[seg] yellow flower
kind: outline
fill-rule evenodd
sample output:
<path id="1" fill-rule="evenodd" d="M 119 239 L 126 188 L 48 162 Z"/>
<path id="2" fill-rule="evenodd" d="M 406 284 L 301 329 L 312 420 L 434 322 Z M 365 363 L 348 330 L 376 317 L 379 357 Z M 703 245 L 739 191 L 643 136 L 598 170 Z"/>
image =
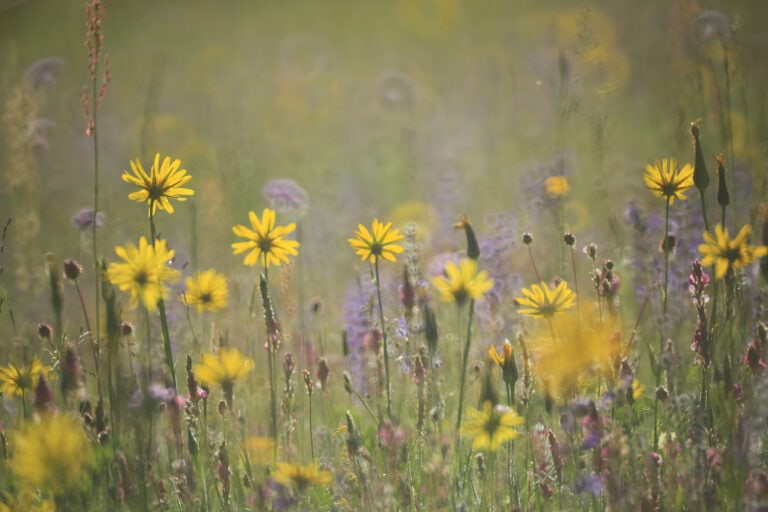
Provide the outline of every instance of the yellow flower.
<path id="1" fill-rule="evenodd" d="M 14 495 L 3 492 L 0 496 L 0 512 L 16 512 L 20 511 L 31 512 L 56 512 L 56 508 L 54 500 L 50 498 L 42 498 L 38 493 L 33 490 L 28 489 L 24 489 Z"/>
<path id="2" fill-rule="evenodd" d="M 673 158 L 668 159 L 657 160 L 653 166 L 647 164 L 644 180 L 647 187 L 657 196 L 668 199 L 670 205 L 673 203 L 675 198 L 682 200 L 686 199 L 685 192 L 694 186 L 693 175 L 693 168 L 688 162 L 680 169 L 677 168 L 677 161 Z"/>
<path id="3" fill-rule="evenodd" d="M 748 265 L 757 259 L 768 254 L 768 247 L 762 246 L 752 246 L 747 243 L 747 238 L 751 230 L 751 225 L 744 225 L 736 237 L 732 241 L 727 229 L 718 224 L 715 228 L 715 234 L 714 238 L 708 231 L 703 233 L 704 244 L 699 245 L 699 251 L 703 254 L 702 265 L 715 265 L 716 280 L 724 277 L 730 268 L 734 270 Z"/>
<path id="4" fill-rule="evenodd" d="M 256 436 L 250 436 L 244 442 L 244 450 L 248 458 L 248 462 L 252 465 L 261 466 L 268 466 L 272 461 L 272 457 L 274 446 L 274 441 L 272 438 Z"/>
<path id="5" fill-rule="evenodd" d="M 564 397 L 570 393 L 579 392 L 586 386 L 593 384 L 600 378 L 610 379 L 614 376 L 616 365 L 621 349 L 620 338 L 617 333 L 611 326 L 591 319 L 599 318 L 597 311 L 584 311 L 594 306 L 585 305 L 580 312 L 573 310 L 565 314 L 557 324 L 555 341 L 553 340 L 550 329 L 543 326 L 532 338 L 530 345 L 533 365 L 547 392 L 553 398 Z"/>
<path id="6" fill-rule="evenodd" d="M 398 229 L 392 229 L 392 223 L 383 224 L 374 218 L 371 231 L 361 224 L 358 225 L 358 229 L 355 234 L 357 238 L 353 238 L 347 239 L 350 245 L 363 260 L 368 260 L 372 263 L 376 263 L 378 256 L 395 263 L 396 260 L 395 255 L 403 252 L 403 247 L 395 243 L 404 238 Z"/>
<path id="7" fill-rule="evenodd" d="M 463 258 L 457 266 L 454 262 L 448 262 L 445 267 L 444 271 L 445 275 L 438 276 L 433 279 L 433 283 L 440 293 L 442 299 L 447 302 L 456 302 L 461 304 L 469 298 L 478 300 L 493 287 L 493 282 L 485 271 L 478 271 L 476 261 L 468 258 Z"/>
<path id="8" fill-rule="evenodd" d="M 253 369 L 254 365 L 253 360 L 245 357 L 235 348 L 231 348 L 221 347 L 217 355 L 206 353 L 202 354 L 202 363 L 195 365 L 194 372 L 201 383 L 209 385 L 218 384 L 225 388 L 231 388 L 235 381 L 245 376 Z"/>
<path id="9" fill-rule="evenodd" d="M 63 495 L 77 488 L 82 473 L 88 461 L 89 453 L 89 445 L 81 425 L 68 415 L 64 414 L 56 416 L 45 415 L 39 423 L 30 423 L 13 438 L 13 453 L 7 465 L 25 485 L 51 492 L 55 495 Z"/>
<path id="10" fill-rule="evenodd" d="M 502 405 L 492 406 L 491 401 L 484 401 L 482 411 L 470 407 L 467 411 L 468 419 L 464 421 L 461 430 L 461 434 L 473 438 L 472 450 L 485 450 L 494 452 L 506 441 L 515 439 L 519 433 L 515 428 L 525 422 L 514 410 Z"/>
<path id="11" fill-rule="evenodd" d="M 191 178 L 184 169 L 179 169 L 181 163 L 179 159 L 171 161 L 171 157 L 165 156 L 161 166 L 160 161 L 160 153 L 155 155 L 154 163 L 148 176 L 139 159 L 130 162 L 133 175 L 126 171 L 122 176 L 123 181 L 139 186 L 140 190 L 129 194 L 129 199 L 139 202 L 147 202 L 149 207 L 149 214 L 153 215 L 158 207 L 162 210 L 166 210 L 170 214 L 175 212 L 169 198 L 185 202 L 187 196 L 194 195 L 194 191 L 183 187 Z"/>
<path id="12" fill-rule="evenodd" d="M 280 484 L 294 489 L 300 492 L 312 486 L 329 486 L 333 480 L 332 474 L 328 471 L 321 471 L 319 465 L 315 463 L 306 465 L 283 463 L 277 463 L 277 467 L 272 476 L 273 480 Z"/>
<path id="13" fill-rule="evenodd" d="M 236 242 L 231 245 L 234 254 L 240 254 L 250 250 L 244 261 L 245 265 L 252 266 L 261 260 L 265 268 L 272 264 L 278 267 L 282 261 L 287 264 L 289 255 L 297 256 L 297 249 L 300 245 L 298 241 L 286 240 L 285 237 L 295 230 L 296 224 L 292 223 L 286 226 L 275 226 L 275 210 L 264 208 L 261 220 L 253 211 L 248 212 L 252 229 L 242 225 L 236 225 L 231 229 L 235 235 L 248 240 L 243 242 Z"/>
<path id="14" fill-rule="evenodd" d="M 518 297 L 515 299 L 519 307 L 518 312 L 527 316 L 538 318 L 549 318 L 562 313 L 575 305 L 576 298 L 576 294 L 569 289 L 565 281 L 561 281 L 553 291 L 546 283 L 542 281 L 540 285 L 534 284 L 528 289 L 523 287 L 522 291 L 523 297 Z"/>
<path id="15" fill-rule="evenodd" d="M 111 263 L 107 270 L 107 276 L 110 282 L 121 290 L 131 292 L 132 304 L 134 308 L 139 299 L 146 308 L 151 311 L 155 310 L 159 301 L 168 291 L 165 285 L 179 279 L 179 272 L 166 264 L 174 257 L 174 251 L 167 249 L 165 240 L 157 240 L 154 247 L 142 236 L 137 247 L 130 243 L 124 246 L 117 246 L 114 251 L 125 262 L 119 263 Z"/>
<path id="16" fill-rule="evenodd" d="M 489 355 L 492 360 L 498 364 L 502 371 L 503 381 L 514 384 L 518 377 L 518 372 L 513 353 L 513 348 L 509 340 L 506 339 L 502 347 L 502 355 L 498 353 L 492 344 L 489 350 Z"/>
<path id="17" fill-rule="evenodd" d="M 17 396 L 22 396 L 28 391 L 32 390 L 37 384 L 40 377 L 50 381 L 50 376 L 51 368 L 47 366 L 43 366 L 39 358 L 35 355 L 28 366 L 17 366 L 10 362 L 7 367 L 0 367 L 0 388 L 4 396 L 10 397 Z"/>
<path id="18" fill-rule="evenodd" d="M 227 306 L 228 296 L 227 282 L 224 276 L 218 273 L 213 268 L 205 271 L 196 273 L 195 275 L 186 279 L 186 291 L 184 294 L 184 300 L 187 305 L 197 307 L 198 312 L 209 311 L 213 312 Z"/>
<path id="19" fill-rule="evenodd" d="M 557 176 L 549 176 L 544 182 L 544 187 L 547 194 L 554 198 L 562 197 L 568 194 L 570 190 L 570 185 L 567 177 L 559 175 Z"/>
<path id="20" fill-rule="evenodd" d="M 634 379 L 633 378 L 632 385 L 632 399 L 635 400 L 639 399 L 642 395 L 645 389 L 645 385 L 644 387 L 638 380 Z"/>

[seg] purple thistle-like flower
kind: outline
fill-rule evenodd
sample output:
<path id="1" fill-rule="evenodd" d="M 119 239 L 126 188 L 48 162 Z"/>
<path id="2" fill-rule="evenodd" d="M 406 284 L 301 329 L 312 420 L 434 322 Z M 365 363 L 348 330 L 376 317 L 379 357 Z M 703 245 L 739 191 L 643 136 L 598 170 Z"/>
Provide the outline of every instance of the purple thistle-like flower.
<path id="1" fill-rule="evenodd" d="M 94 217 L 94 212 L 93 208 L 83 207 L 72 217 L 71 221 L 73 226 L 80 231 L 86 231 L 92 229 L 94 221 L 98 229 L 104 226 L 106 219 L 106 215 L 99 210 Z"/>
<path id="2" fill-rule="evenodd" d="M 270 204 L 272 208 L 278 212 L 298 212 L 302 217 L 306 212 L 309 205 L 309 196 L 305 190 L 293 180 L 289 179 L 274 179 L 267 182 L 262 189 L 262 193 L 265 198 Z"/>
<path id="3" fill-rule="evenodd" d="M 32 64 L 26 71 L 26 75 L 35 90 L 43 86 L 51 86 L 55 84 L 55 75 L 64 64 L 64 60 L 57 57 L 48 57 L 39 60 Z"/>

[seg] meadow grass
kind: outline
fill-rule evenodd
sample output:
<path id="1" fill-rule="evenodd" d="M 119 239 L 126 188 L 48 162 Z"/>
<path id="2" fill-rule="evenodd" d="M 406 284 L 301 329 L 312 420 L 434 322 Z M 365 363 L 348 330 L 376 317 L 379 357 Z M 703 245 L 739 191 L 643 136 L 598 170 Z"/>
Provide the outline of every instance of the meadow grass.
<path id="1" fill-rule="evenodd" d="M 279 61 L 268 79 L 251 83 L 229 107 L 223 107 L 222 82 L 238 75 L 235 47 L 198 47 L 193 68 L 217 73 L 167 99 L 170 78 L 190 63 L 154 61 L 141 88 L 127 68 L 120 23 L 141 9 L 92 0 L 79 13 L 85 46 L 82 94 L 57 94 L 60 60 L 44 59 L 20 72 L 26 50 L 4 44 L 8 60 L 0 86 L 0 224 L 0 510 L 405 510 L 764 510 L 768 505 L 766 454 L 768 380 L 768 211 L 766 199 L 764 100 L 751 32 L 730 12 L 657 7 L 673 34 L 652 48 L 670 55 L 660 68 L 678 73 L 669 88 L 647 90 L 640 68 L 643 48 L 632 48 L 617 28 L 625 18 L 609 5 L 536 7 L 523 2 L 512 32 L 489 5 L 472 8 L 455 0 L 396 2 L 385 8 L 361 7 L 334 24 L 344 4 L 330 1 L 326 10 L 266 7 L 260 13 L 267 45 Z M 412 54 L 412 64 L 382 71 L 372 56 L 380 46 L 361 32 L 359 20 L 390 44 L 387 56 Z M 167 105 L 196 93 L 223 108 L 231 126 L 199 105 L 186 120 Z M 295 17 L 319 17 L 316 32 L 272 41 Z M 73 176 L 45 176 L 65 154 L 90 169 Z M 190 24 L 211 8 L 196 6 L 178 12 Z M 126 104 L 136 110 L 126 128 L 114 129 Z M 85 206 L 63 216 L 73 196 Z M 652 126 L 644 109 L 663 114 Z M 22 5 L 5 18 L 24 15 Z"/>

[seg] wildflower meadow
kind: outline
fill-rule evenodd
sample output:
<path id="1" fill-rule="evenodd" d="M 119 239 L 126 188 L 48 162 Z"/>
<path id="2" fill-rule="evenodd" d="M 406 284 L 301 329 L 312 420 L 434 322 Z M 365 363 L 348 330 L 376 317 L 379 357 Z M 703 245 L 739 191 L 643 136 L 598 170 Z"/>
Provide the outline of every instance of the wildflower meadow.
<path id="1" fill-rule="evenodd" d="M 767 9 L 752 1 L 671 0 L 662 2 L 490 0 L 298 1 L 0 0 L 0 511 L 768 511 L 768 138 Z"/>

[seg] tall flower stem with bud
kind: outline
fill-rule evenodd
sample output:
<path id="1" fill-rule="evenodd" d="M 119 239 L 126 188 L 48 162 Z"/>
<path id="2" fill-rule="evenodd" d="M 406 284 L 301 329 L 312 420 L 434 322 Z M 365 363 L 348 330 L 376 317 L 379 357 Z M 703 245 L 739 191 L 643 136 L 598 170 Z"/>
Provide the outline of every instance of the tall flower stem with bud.
<path id="1" fill-rule="evenodd" d="M 665 233 L 661 245 L 664 256 L 664 277 L 662 293 L 662 323 L 666 324 L 667 318 L 669 263 L 669 257 L 674 247 L 674 240 L 669 237 L 669 217 L 670 207 L 675 199 L 686 200 L 686 192 L 695 185 L 694 178 L 694 169 L 688 162 L 681 168 L 677 168 L 677 162 L 675 158 L 657 160 L 653 165 L 646 165 L 646 170 L 643 178 L 646 186 L 653 194 L 665 200 Z M 654 357 L 649 346 L 657 388 L 661 380 L 661 370 L 656 358 L 661 356 L 664 345 L 665 335 L 663 331 L 659 333 L 659 345 L 658 356 Z M 654 423 L 653 442 L 654 452 L 658 447 L 658 415 L 659 399 L 654 401 Z"/>
<path id="2" fill-rule="evenodd" d="M 379 260 L 383 258 L 393 262 L 397 261 L 395 255 L 403 252 L 404 248 L 396 243 L 404 238 L 404 235 L 400 234 L 398 229 L 392 229 L 392 222 L 382 223 L 375 219 L 373 220 L 371 232 L 364 226 L 360 224 L 356 233 L 356 238 L 347 239 L 349 243 L 363 261 L 368 260 L 371 264 L 374 283 L 376 289 L 380 324 L 382 335 L 385 375 L 387 416 L 392 419 L 391 402 L 391 387 L 389 367 L 388 339 L 381 296 L 381 288 L 379 270 Z"/>
<path id="3" fill-rule="evenodd" d="M 86 133 L 93 137 L 93 217 L 91 225 L 92 233 L 91 244 L 94 272 L 95 337 L 98 338 L 100 330 L 99 298 L 100 294 L 100 275 L 98 259 L 97 230 L 97 219 L 99 203 L 99 150 L 97 122 L 97 114 L 100 104 L 106 93 L 108 83 L 110 79 L 109 59 L 106 55 L 102 60 L 103 44 L 102 26 L 106 15 L 105 5 L 102 0 L 92 0 L 86 7 L 86 21 L 87 31 L 86 46 L 88 50 L 89 62 L 90 84 L 83 86 L 82 106 L 85 114 L 86 122 Z M 105 68 L 103 75 L 99 76 L 98 69 L 101 62 Z"/>
<path id="4" fill-rule="evenodd" d="M 96 377 L 98 396 L 102 397 L 102 391 L 99 358 L 99 347 L 95 340 L 95 337 L 91 327 L 84 298 L 78 282 L 78 279 L 83 270 L 82 266 L 77 262 L 68 258 L 63 264 L 64 270 L 64 276 L 74 285 L 84 317 L 94 363 L 94 372 Z"/>

